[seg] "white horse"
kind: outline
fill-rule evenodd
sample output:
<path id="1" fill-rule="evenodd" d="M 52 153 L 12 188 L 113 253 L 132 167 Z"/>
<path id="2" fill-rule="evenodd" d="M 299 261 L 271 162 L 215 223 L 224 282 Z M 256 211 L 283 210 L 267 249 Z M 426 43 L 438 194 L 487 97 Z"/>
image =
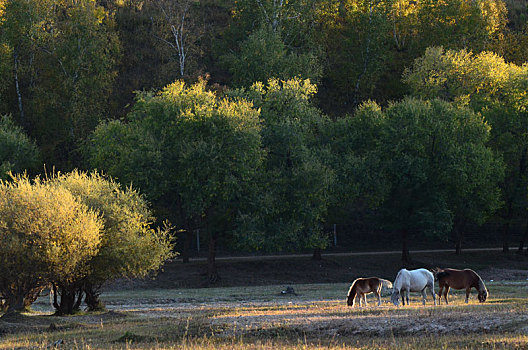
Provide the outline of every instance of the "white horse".
<path id="1" fill-rule="evenodd" d="M 433 298 L 434 304 L 436 307 L 436 299 L 434 289 L 434 278 L 433 273 L 426 269 L 421 268 L 421 269 L 412 270 L 402 269 L 399 271 L 393 284 L 393 293 L 390 300 L 397 306 L 399 305 L 399 296 L 401 295 L 403 305 L 405 305 L 405 296 L 407 301 L 407 306 L 409 303 L 409 292 L 421 292 L 423 297 L 423 305 L 426 305 L 426 293 L 425 289 L 428 288 Z"/>

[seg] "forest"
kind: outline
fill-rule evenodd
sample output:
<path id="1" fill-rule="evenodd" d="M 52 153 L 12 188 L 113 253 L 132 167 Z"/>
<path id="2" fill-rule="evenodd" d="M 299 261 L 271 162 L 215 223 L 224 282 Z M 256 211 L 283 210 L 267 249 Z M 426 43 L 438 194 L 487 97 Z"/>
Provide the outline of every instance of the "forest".
<path id="1" fill-rule="evenodd" d="M 39 0 L 0 0 L 0 176 L 4 190 L 20 200 L 41 200 L 52 208 L 67 182 L 80 176 L 83 186 L 122 186 L 98 204 L 112 213 L 111 201 L 122 201 L 130 211 L 104 215 L 105 221 L 142 216 L 130 231 L 148 233 L 160 262 L 172 255 L 159 242 L 168 240 L 163 222 L 169 221 L 183 261 L 189 261 L 190 247 L 197 229 L 209 244 L 209 282 L 217 281 L 215 255 L 219 246 L 235 251 L 296 252 L 313 251 L 316 259 L 330 243 L 328 224 L 351 225 L 359 218 L 394 241 L 404 263 L 410 261 L 409 241 L 426 237 L 450 242 L 460 255 L 468 227 L 494 227 L 506 254 L 516 243 L 523 254 L 528 233 L 528 9 L 526 0 Z M 157 235 L 143 226 L 148 222 L 160 227 Z M 512 242 L 512 229 L 521 230 L 520 241 Z M 88 215 L 84 225 L 104 225 Z M 31 184 L 30 177 L 46 178 L 51 173 L 53 178 Z M 80 196 L 88 203 L 94 199 L 88 194 Z M 139 276 L 151 267 L 137 267 Z"/>

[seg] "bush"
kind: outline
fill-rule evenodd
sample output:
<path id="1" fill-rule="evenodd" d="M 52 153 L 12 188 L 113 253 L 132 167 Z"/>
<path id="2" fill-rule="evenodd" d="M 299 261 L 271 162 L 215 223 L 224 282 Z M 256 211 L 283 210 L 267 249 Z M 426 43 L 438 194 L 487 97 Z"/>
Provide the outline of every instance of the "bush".
<path id="1" fill-rule="evenodd" d="M 80 278 L 85 274 L 88 260 L 97 253 L 101 238 L 102 222 L 97 214 L 79 201 L 65 188 L 57 187 L 39 179 L 31 181 L 25 176 L 13 178 L 13 182 L 0 182 L 0 239 L 2 246 L 0 253 L 0 294 L 5 300 L 4 308 L 9 312 L 25 309 L 35 300 L 39 293 L 43 289 L 52 281 L 61 280 L 66 281 Z"/>

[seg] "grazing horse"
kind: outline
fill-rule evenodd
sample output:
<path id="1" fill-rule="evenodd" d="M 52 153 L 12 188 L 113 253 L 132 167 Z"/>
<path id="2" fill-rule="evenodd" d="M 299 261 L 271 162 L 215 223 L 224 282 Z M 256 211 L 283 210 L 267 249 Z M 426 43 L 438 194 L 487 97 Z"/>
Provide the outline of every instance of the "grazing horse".
<path id="1" fill-rule="evenodd" d="M 375 277 L 368 278 L 358 278 L 354 280 L 349 290 L 347 297 L 347 302 L 348 306 L 355 306 L 356 297 L 359 296 L 359 303 L 361 308 L 363 299 L 365 306 L 369 306 L 367 304 L 366 294 L 373 293 L 376 295 L 378 302 L 378 306 L 382 305 L 381 304 L 381 291 L 383 286 L 390 288 L 392 287 L 392 283 L 387 280 Z"/>
<path id="2" fill-rule="evenodd" d="M 436 268 L 436 278 L 439 284 L 439 295 L 441 300 L 442 293 L 444 289 L 444 297 L 447 305 L 448 303 L 448 293 L 450 288 L 457 289 L 466 289 L 466 295 L 465 302 L 468 303 L 471 288 L 475 288 L 478 292 L 478 299 L 480 303 L 485 302 L 488 296 L 488 292 L 481 278 L 477 273 L 470 269 L 466 269 L 462 270 L 446 268 L 444 269 Z"/>
<path id="3" fill-rule="evenodd" d="M 412 270 L 402 269 L 399 271 L 393 284 L 393 293 L 390 300 L 397 306 L 399 305 L 399 296 L 401 295 L 403 305 L 405 305 L 405 298 L 408 306 L 409 302 L 409 292 L 421 292 L 423 297 L 423 305 L 426 305 L 426 294 L 425 289 L 428 288 L 433 298 L 434 304 L 436 306 L 436 299 L 434 289 L 434 277 L 433 273 L 426 269 L 421 268 L 421 269 Z"/>

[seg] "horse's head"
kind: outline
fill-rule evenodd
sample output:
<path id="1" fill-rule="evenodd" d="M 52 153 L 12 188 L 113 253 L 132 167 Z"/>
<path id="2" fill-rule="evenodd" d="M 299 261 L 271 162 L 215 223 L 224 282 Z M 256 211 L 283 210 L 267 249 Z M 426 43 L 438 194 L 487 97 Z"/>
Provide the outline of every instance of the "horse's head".
<path id="1" fill-rule="evenodd" d="M 348 294 L 347 297 L 347 305 L 350 306 L 354 306 L 354 304 L 355 298 L 350 294 Z"/>
<path id="2" fill-rule="evenodd" d="M 433 274 L 434 278 L 434 281 L 438 281 L 438 273 L 440 273 L 444 271 L 444 270 L 438 267 L 435 268 L 430 270 Z"/>
<path id="3" fill-rule="evenodd" d="M 348 293 L 347 296 L 347 305 L 350 306 L 354 306 L 355 301 L 356 293 L 354 286 L 355 284 L 355 280 L 354 282 L 350 288 Z"/>
<path id="4" fill-rule="evenodd" d="M 398 290 L 394 290 L 391 296 L 391 301 L 395 306 L 399 306 L 400 302 L 400 292 Z"/>
<path id="5" fill-rule="evenodd" d="M 485 302 L 488 296 L 488 292 L 484 284 L 483 280 L 479 277 L 477 292 L 478 290 L 478 299 L 481 303 Z"/>
<path id="6" fill-rule="evenodd" d="M 479 291 L 478 295 L 478 299 L 481 303 L 485 302 L 488 296 L 488 293 L 486 289 Z"/>

